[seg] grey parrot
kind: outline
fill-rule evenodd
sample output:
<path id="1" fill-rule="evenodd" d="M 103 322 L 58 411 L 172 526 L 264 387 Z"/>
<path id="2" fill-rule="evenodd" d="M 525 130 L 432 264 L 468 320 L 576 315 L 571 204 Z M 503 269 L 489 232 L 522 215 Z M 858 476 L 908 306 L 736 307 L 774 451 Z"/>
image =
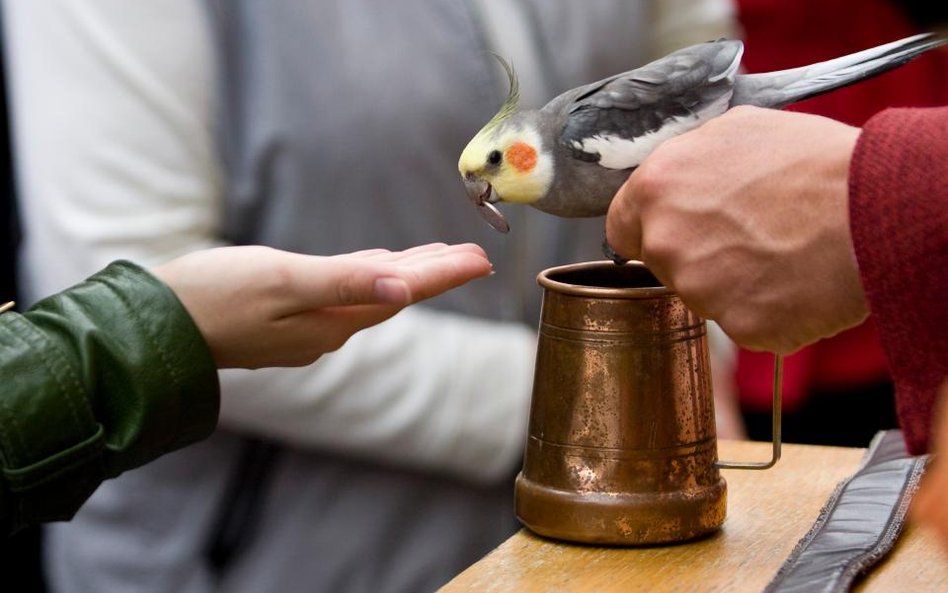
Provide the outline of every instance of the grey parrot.
<path id="1" fill-rule="evenodd" d="M 644 66 L 564 92 L 538 110 L 519 110 L 519 87 L 513 69 L 501 59 L 510 81 L 509 95 L 500 110 L 470 141 L 459 158 L 459 170 L 467 193 L 485 219 L 499 232 L 509 232 L 509 225 L 495 204 L 499 202 L 528 204 L 553 215 L 565 217 L 604 216 L 613 197 L 635 167 L 663 141 L 694 128 L 739 104 L 778 108 L 894 69 L 924 52 L 948 42 L 946 38 L 930 34 L 921 34 L 827 61 L 787 70 L 755 74 L 739 74 L 743 42 L 723 39 L 683 48 Z"/>

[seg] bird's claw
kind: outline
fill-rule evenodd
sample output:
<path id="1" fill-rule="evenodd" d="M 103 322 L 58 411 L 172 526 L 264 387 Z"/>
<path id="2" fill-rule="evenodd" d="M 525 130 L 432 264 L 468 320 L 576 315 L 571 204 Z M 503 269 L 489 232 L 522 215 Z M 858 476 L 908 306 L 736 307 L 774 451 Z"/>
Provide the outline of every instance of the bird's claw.
<path id="1" fill-rule="evenodd" d="M 620 255 L 609 245 L 608 241 L 604 237 L 602 244 L 602 251 L 605 256 L 610 260 L 617 265 L 622 265 L 626 263 L 631 260 Z"/>

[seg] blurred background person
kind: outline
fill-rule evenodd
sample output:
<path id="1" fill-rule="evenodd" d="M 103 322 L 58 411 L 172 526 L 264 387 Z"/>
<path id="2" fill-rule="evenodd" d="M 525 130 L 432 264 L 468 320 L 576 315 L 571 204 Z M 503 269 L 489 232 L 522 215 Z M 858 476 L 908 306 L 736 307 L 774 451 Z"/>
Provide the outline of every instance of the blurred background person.
<path id="1" fill-rule="evenodd" d="M 783 439 L 790 442 L 866 447 L 877 430 L 896 428 L 893 386 L 871 316 L 866 323 L 814 344 L 784 359 L 783 379 Z M 918 33 L 939 30 L 948 25 L 948 4 L 911 0 L 738 0 L 738 13 L 745 45 L 743 67 L 750 73 L 790 68 L 843 55 Z M 887 74 L 790 106 L 789 110 L 820 114 L 858 127 L 885 107 L 914 106 L 922 107 L 948 104 L 948 50 L 940 47 Z M 735 386 L 749 438 L 767 440 L 771 437 L 772 355 L 739 349 L 735 358 Z"/>
<path id="2" fill-rule="evenodd" d="M 679 46 L 733 34 L 733 6 L 723 0 L 549 2 L 482 0 L 376 2 L 367 0 L 171 0 L 160 3 L 37 0 L 5 3 L 4 31 L 10 75 L 18 186 L 25 235 L 20 254 L 21 287 L 26 302 L 66 286 L 118 256 L 149 264 L 212 245 L 258 243 L 318 255 L 376 247 L 396 249 L 430 241 L 479 242 L 495 265 L 495 276 L 410 310 L 353 338 L 340 350 L 303 369 L 222 372 L 221 428 L 212 438 L 102 486 L 73 522 L 48 528 L 44 539 L 50 588 L 58 592 L 412 592 L 434 590 L 515 531 L 511 481 L 520 464 L 531 385 L 539 298 L 534 276 L 550 265 L 601 258 L 602 220 L 562 220 L 523 208 L 508 210 L 513 232 L 503 237 L 484 224 L 464 196 L 455 165 L 462 146 L 493 114 L 508 90 L 490 49 L 512 61 L 520 76 L 525 106 L 541 104 L 559 91 L 642 64 Z"/>

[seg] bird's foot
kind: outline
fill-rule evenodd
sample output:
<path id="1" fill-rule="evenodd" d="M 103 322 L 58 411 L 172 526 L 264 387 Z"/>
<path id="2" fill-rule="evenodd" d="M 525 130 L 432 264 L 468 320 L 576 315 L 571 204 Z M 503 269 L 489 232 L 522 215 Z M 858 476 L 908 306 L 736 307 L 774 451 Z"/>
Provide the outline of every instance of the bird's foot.
<path id="1" fill-rule="evenodd" d="M 617 265 L 622 265 L 631 260 L 623 257 L 616 252 L 614 250 L 608 243 L 608 242 L 604 237 L 602 244 L 602 251 L 605 256 Z"/>

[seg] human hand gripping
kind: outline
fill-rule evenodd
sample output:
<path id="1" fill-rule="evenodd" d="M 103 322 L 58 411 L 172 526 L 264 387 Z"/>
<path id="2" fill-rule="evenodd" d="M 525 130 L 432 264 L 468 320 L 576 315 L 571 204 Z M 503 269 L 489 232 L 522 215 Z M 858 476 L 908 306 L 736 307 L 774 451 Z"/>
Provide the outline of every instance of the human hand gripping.
<path id="1" fill-rule="evenodd" d="M 375 249 L 328 257 L 297 254 L 260 246 L 224 247 L 191 253 L 154 268 L 151 273 L 171 287 L 195 321 L 220 368 L 255 368 L 273 366 L 302 366 L 339 347 L 355 332 L 386 320 L 408 305 L 429 298 L 491 272 L 492 267 L 481 247 L 473 244 L 452 245 L 429 244 L 402 251 Z"/>
<path id="2" fill-rule="evenodd" d="M 688 133 L 664 142 L 634 171 L 611 203 L 606 222 L 606 237 L 611 247 L 624 258 L 641 259 L 664 284 L 677 292 L 689 307 L 705 318 L 714 319 L 731 338 L 745 347 L 786 354 L 861 322 L 869 314 L 852 246 L 848 216 L 848 173 L 851 156 L 860 130 L 823 117 L 740 106 Z"/>

